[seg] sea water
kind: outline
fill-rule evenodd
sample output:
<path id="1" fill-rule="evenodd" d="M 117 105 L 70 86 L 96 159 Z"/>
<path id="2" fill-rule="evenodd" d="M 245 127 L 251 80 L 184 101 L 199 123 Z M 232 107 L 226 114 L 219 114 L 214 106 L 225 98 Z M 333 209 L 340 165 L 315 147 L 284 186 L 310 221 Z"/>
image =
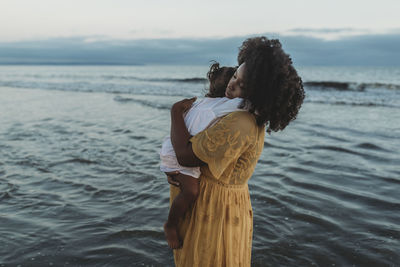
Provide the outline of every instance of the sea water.
<path id="1" fill-rule="evenodd" d="M 162 226 L 168 215 L 169 187 L 164 174 L 159 171 L 159 151 L 163 137 L 170 133 L 170 106 L 183 98 L 203 96 L 207 92 L 206 66 L 0 66 L 0 266 L 173 266 L 173 256 L 165 240 Z M 400 266 L 400 68 L 366 67 L 297 67 L 305 86 L 306 98 L 297 118 L 282 132 L 266 134 L 263 151 L 249 184 L 254 216 L 252 266 Z"/>

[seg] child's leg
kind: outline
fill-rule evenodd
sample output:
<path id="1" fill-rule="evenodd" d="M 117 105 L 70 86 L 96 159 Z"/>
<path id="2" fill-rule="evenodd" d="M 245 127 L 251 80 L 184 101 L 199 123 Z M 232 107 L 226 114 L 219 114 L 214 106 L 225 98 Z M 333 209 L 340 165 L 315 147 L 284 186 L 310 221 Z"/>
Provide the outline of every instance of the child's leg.
<path id="1" fill-rule="evenodd" d="M 199 179 L 183 174 L 179 174 L 174 177 L 180 184 L 180 188 L 181 192 L 175 198 L 171 205 L 169 214 L 167 222 L 164 225 L 164 229 L 169 246 L 173 249 L 181 248 L 182 242 L 179 240 L 177 228 L 179 220 L 184 217 L 185 212 L 187 211 L 190 206 L 197 198 L 199 190 Z"/>

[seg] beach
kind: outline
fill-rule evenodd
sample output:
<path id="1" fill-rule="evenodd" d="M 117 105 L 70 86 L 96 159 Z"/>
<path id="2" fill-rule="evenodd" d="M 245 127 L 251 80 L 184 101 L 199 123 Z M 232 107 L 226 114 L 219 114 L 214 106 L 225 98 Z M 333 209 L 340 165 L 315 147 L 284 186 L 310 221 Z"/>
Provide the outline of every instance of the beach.
<path id="1" fill-rule="evenodd" d="M 0 266 L 173 266 L 173 256 L 165 240 L 162 226 L 168 215 L 169 185 L 159 169 L 159 151 L 163 138 L 170 133 L 170 105 L 183 98 L 205 95 L 207 85 L 206 78 L 207 66 L 0 66 L 0 243 Z M 282 132 L 266 134 L 263 152 L 249 183 L 254 219 L 252 266 L 399 266 L 400 260 L 400 156 L 400 68 L 306 67 L 298 69 L 305 83 L 306 98 L 297 119 Z"/>

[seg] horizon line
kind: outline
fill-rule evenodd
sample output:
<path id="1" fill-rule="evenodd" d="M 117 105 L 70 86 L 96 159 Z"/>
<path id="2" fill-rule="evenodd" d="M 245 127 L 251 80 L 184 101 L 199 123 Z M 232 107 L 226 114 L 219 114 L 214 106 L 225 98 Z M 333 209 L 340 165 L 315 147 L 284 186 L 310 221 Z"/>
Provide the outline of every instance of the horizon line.
<path id="1" fill-rule="evenodd" d="M 400 28 L 398 27 L 381 30 L 362 29 L 352 28 L 294 28 L 283 31 L 271 32 L 241 34 L 232 35 L 204 36 L 178 36 L 168 37 L 162 36 L 156 37 L 140 37 L 136 38 L 128 37 L 118 37 L 107 35 L 101 35 L 97 34 L 89 35 L 52 36 L 24 38 L 8 40 L 0 40 L 0 44 L 12 43 L 33 42 L 37 41 L 38 42 L 52 40 L 69 40 L 78 39 L 82 40 L 86 43 L 104 42 L 111 41 L 139 41 L 162 40 L 216 40 L 238 38 L 247 38 L 257 36 L 273 36 L 275 35 L 283 37 L 302 37 L 313 38 L 326 41 L 336 41 L 349 38 L 364 36 L 395 35 L 400 35 Z"/>

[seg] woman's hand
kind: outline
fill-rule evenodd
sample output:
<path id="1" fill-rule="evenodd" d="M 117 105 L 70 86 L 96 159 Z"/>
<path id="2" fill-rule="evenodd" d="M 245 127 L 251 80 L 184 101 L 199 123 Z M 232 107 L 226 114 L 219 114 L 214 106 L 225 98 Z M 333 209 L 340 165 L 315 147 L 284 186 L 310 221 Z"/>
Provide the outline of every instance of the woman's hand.
<path id="1" fill-rule="evenodd" d="M 179 171 L 176 171 L 172 172 L 165 172 L 165 173 L 167 176 L 168 183 L 174 186 L 179 187 L 180 185 L 181 184 L 177 181 L 176 181 L 174 177 L 179 174 Z"/>
<path id="2" fill-rule="evenodd" d="M 180 101 L 175 103 L 172 107 L 171 109 L 171 113 L 174 112 L 178 112 L 183 114 L 185 112 L 190 109 L 193 103 L 197 98 L 198 97 L 194 97 L 189 99 L 184 99 Z"/>

